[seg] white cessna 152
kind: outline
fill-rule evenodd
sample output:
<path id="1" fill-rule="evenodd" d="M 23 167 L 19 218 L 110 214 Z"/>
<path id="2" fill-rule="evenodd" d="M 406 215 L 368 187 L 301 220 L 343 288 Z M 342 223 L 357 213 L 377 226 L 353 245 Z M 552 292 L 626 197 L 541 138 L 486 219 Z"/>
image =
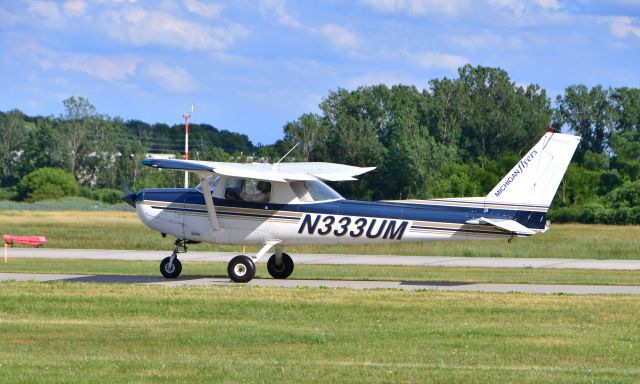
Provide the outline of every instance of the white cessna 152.
<path id="1" fill-rule="evenodd" d="M 144 189 L 125 196 L 124 200 L 135 207 L 142 222 L 153 230 L 176 237 L 172 255 L 161 261 L 160 270 L 165 278 L 176 278 L 181 272 L 182 266 L 176 255 L 187 251 L 186 244 L 201 242 L 242 245 L 263 245 L 258 253 L 252 256 L 240 255 L 233 258 L 227 268 L 229 276 L 234 282 L 249 282 L 255 275 L 255 263 L 274 247 L 276 252 L 268 259 L 267 268 L 272 277 L 282 279 L 289 277 L 294 269 L 293 259 L 283 251 L 284 246 L 299 244 L 338 244 L 442 240 L 510 239 L 516 237 L 525 237 L 548 230 L 546 214 L 580 139 L 576 136 L 548 132 L 485 197 L 365 202 L 346 200 L 322 181 L 353 181 L 357 176 L 375 169 L 321 162 L 261 164 L 249 164 L 166 159 L 150 159 L 142 161 L 147 166 L 194 172 L 202 182 L 194 189 Z"/>

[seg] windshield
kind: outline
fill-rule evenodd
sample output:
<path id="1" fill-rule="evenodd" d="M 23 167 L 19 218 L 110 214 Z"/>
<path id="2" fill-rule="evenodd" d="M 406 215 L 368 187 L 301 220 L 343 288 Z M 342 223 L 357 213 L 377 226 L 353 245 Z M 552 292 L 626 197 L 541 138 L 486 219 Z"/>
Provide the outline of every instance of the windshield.
<path id="1" fill-rule="evenodd" d="M 318 180 L 312 181 L 300 181 L 291 183 L 291 187 L 294 192 L 300 201 L 301 202 L 314 202 L 328 200 L 344 199 L 341 195 L 324 183 Z"/>

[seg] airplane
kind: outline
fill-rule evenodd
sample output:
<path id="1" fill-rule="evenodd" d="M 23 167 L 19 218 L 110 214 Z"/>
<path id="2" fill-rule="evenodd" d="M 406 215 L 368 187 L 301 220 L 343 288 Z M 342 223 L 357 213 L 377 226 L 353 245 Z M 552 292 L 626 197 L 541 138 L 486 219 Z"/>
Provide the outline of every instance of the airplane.
<path id="1" fill-rule="evenodd" d="M 262 247 L 255 255 L 237 255 L 228 262 L 227 272 L 231 280 L 240 283 L 250 282 L 256 273 L 255 263 L 274 248 L 275 252 L 268 258 L 267 271 L 275 279 L 287 279 L 295 268 L 291 257 L 283 251 L 286 246 L 304 244 L 335 244 L 419 242 L 437 240 L 478 240 L 528 237 L 548 230 L 547 212 L 581 137 L 566 134 L 547 132 L 485 197 L 478 197 L 368 201 L 347 200 L 324 182 L 349 181 L 376 168 L 319 162 L 238 163 L 170 159 L 145 159 L 142 164 L 155 168 L 193 172 L 199 177 L 200 183 L 194 188 L 149 188 L 130 193 L 122 199 L 135 208 L 141 221 L 151 229 L 176 238 L 172 254 L 161 261 L 160 272 L 166 278 L 177 278 L 183 269 L 177 254 L 187 252 L 187 245 L 202 242 L 235 245 L 257 245 Z"/>

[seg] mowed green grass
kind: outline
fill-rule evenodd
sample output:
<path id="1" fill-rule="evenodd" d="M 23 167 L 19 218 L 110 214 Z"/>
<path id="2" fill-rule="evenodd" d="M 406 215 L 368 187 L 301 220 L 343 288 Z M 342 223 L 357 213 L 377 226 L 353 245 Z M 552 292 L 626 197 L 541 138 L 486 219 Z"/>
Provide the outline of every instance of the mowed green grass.
<path id="1" fill-rule="evenodd" d="M 640 226 L 621 226 L 573 224 L 553 225 L 548 232 L 526 239 L 516 239 L 510 245 L 505 241 L 469 241 L 379 244 L 346 246 L 336 245 L 314 245 L 289 247 L 285 250 L 290 254 L 301 253 L 328 253 L 454 256 L 523 257 L 617 259 L 640 259 Z M 144 226 L 133 212 L 42 211 L 0 211 L 0 228 L 2 232 L 17 235 L 45 235 L 49 241 L 48 248 L 171 250 L 173 239 L 169 237 L 162 239 L 160 235 Z M 241 251 L 241 247 L 220 245 L 200 244 L 189 247 L 192 250 L 215 251 Z M 250 247 L 246 252 L 255 252 L 258 248 Z"/>
<path id="2" fill-rule="evenodd" d="M 621 285 L 640 285 L 640 271 L 612 270 L 588 270 L 520 268 L 472 268 L 450 267 L 398 266 L 338 265 L 312 265 L 298 264 L 290 278 L 294 279 L 412 281 L 429 282 L 494 283 L 535 284 Z M 0 262 L 0 272 L 80 274 L 143 276 L 161 276 L 158 269 L 159 261 L 76 260 L 72 259 L 19 259 L 9 258 L 7 263 Z M 183 261 L 182 277 L 227 277 L 227 263 L 214 263 Z M 256 278 L 271 278 L 264 264 L 258 263 Z"/>
<path id="3" fill-rule="evenodd" d="M 177 287 L 52 283 L 8 283 L 0 283 L 0 373 L 2 382 L 13 383 L 107 382 L 112 383 L 182 382 L 195 383 L 228 382 L 324 382 L 365 383 L 386 382 L 421 383 L 485 383 L 502 382 L 535 383 L 640 382 L 640 301 L 634 296 L 579 296 L 398 291 L 392 290 L 295 289 L 265 288 L 239 285 L 223 287 Z"/>

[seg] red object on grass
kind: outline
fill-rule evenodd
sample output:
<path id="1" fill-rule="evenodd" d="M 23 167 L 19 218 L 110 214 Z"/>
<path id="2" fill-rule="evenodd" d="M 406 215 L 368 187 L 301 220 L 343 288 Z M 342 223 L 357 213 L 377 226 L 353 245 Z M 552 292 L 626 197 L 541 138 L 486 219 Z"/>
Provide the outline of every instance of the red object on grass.
<path id="1" fill-rule="evenodd" d="M 29 245 L 33 247 L 39 247 L 44 245 L 48 242 L 45 236 L 19 236 L 7 235 L 3 235 L 3 240 L 5 244 L 13 245 L 14 244 L 20 244 Z"/>

